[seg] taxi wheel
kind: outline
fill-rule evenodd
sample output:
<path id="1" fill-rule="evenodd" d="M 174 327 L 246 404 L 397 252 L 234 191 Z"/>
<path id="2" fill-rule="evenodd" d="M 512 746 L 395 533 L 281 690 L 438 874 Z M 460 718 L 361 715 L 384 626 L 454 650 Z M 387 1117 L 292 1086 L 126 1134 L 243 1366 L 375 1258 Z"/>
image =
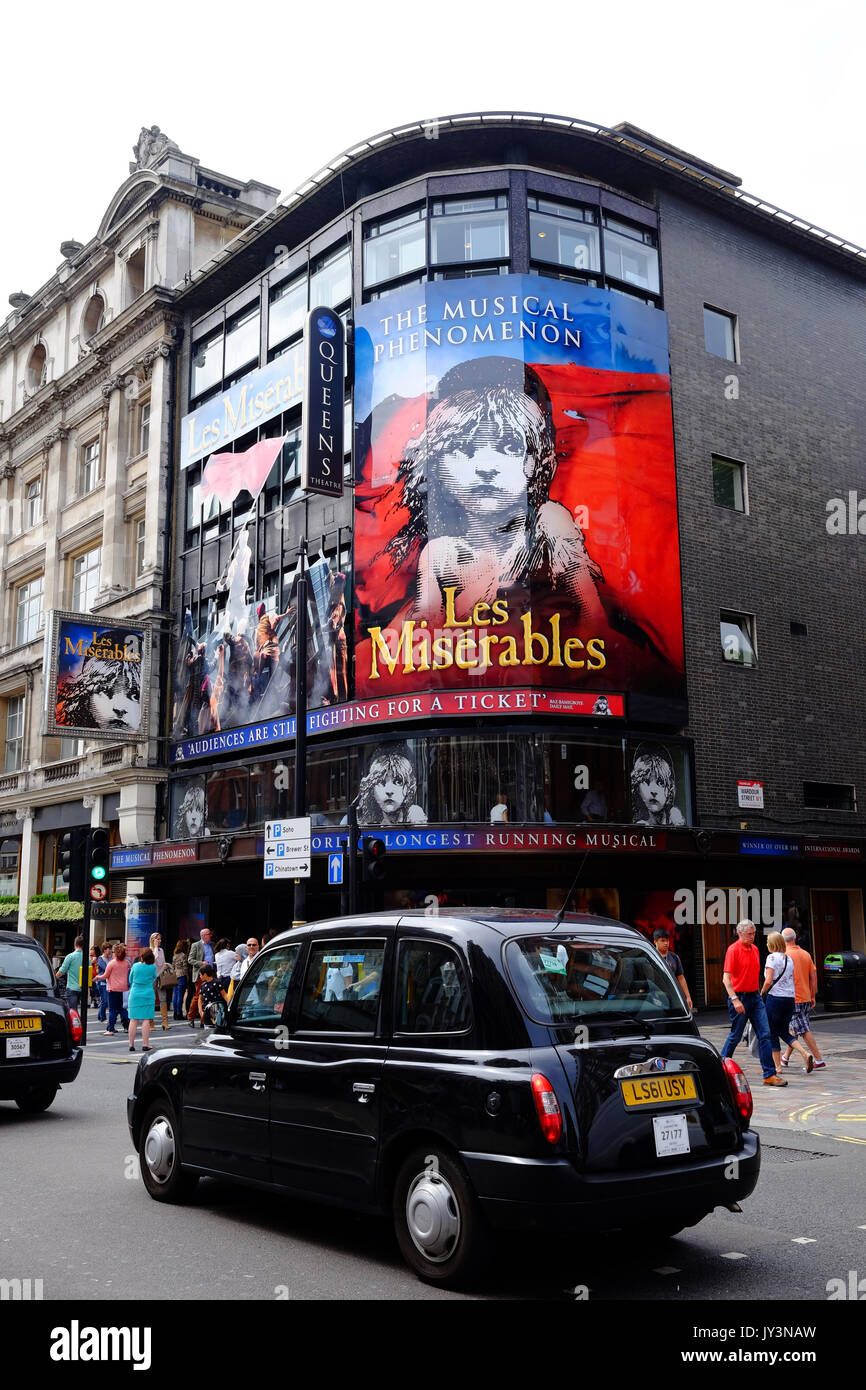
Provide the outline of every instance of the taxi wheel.
<path id="1" fill-rule="evenodd" d="M 41 1087 L 34 1087 L 20 1096 L 16 1097 L 16 1103 L 21 1112 L 33 1114 L 45 1112 L 51 1105 L 57 1095 L 58 1087 L 49 1085 Z"/>
<path id="2" fill-rule="evenodd" d="M 396 1234 L 402 1255 L 413 1271 L 430 1284 L 463 1286 L 475 1280 L 484 1268 L 488 1253 L 488 1235 L 475 1194 L 464 1170 L 448 1153 L 432 1145 L 414 1151 L 401 1167 L 394 1190 L 393 1211 Z"/>
<path id="3" fill-rule="evenodd" d="M 166 1101 L 155 1101 L 149 1109 L 142 1125 L 139 1147 L 139 1162 L 142 1179 L 148 1192 L 155 1200 L 175 1204 L 184 1202 L 191 1196 L 198 1182 L 198 1175 L 184 1171 L 181 1166 L 181 1151 L 179 1142 L 177 1121 L 172 1107 Z"/>

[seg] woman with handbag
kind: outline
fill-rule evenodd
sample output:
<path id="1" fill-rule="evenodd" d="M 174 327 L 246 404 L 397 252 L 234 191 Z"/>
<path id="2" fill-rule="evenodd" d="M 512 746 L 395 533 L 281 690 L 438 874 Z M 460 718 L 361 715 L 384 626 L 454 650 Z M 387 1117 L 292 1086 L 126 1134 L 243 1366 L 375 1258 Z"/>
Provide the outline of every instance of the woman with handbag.
<path id="1" fill-rule="evenodd" d="M 171 1026 L 168 1022 L 168 1009 L 176 982 L 176 976 L 171 967 L 167 965 L 162 945 L 161 933 L 155 931 L 150 937 L 150 949 L 153 953 L 155 969 L 155 1006 L 160 1009 L 161 1013 L 163 1031 L 169 1031 Z M 162 998 L 159 997 L 162 990 Z"/>
<path id="2" fill-rule="evenodd" d="M 188 966 L 187 959 L 191 943 L 188 939 L 182 938 L 177 943 L 171 964 L 171 969 L 175 976 L 175 983 L 173 993 L 173 1019 L 182 1021 L 184 1017 L 183 1006 L 188 980 Z"/>
<path id="3" fill-rule="evenodd" d="M 765 963 L 765 978 L 761 991 L 765 1001 L 773 1054 L 777 1075 L 781 1075 L 781 1052 L 780 1035 L 793 1044 L 805 1059 L 804 1071 L 811 1072 L 814 1060 L 798 1039 L 791 1039 L 789 1028 L 795 1004 L 795 988 L 793 970 L 790 959 L 786 953 L 786 944 L 780 932 L 773 932 L 768 936 L 767 945 L 770 953 Z"/>

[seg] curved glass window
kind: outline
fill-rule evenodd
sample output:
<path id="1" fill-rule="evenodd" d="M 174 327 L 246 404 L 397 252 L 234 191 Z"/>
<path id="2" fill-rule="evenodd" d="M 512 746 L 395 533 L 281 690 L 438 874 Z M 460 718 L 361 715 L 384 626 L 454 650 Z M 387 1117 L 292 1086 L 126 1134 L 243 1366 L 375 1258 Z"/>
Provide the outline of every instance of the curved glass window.
<path id="1" fill-rule="evenodd" d="M 440 264 L 503 260 L 509 256 L 507 195 L 494 195 L 434 202 L 432 206 L 431 241 L 431 263 Z"/>
<path id="2" fill-rule="evenodd" d="M 350 248 L 342 247 L 319 259 L 310 280 L 310 307 L 322 305 L 336 307 L 351 296 L 351 263 Z"/>
<path id="3" fill-rule="evenodd" d="M 655 294 L 659 293 L 658 253 L 654 245 L 654 236 L 652 232 L 606 215 L 604 221 L 604 253 L 606 274 L 627 284 L 637 286 Z"/>
<path id="4" fill-rule="evenodd" d="M 367 224 L 364 229 L 364 285 L 371 286 L 406 275 L 426 265 L 426 208 L 419 207 L 392 218 Z"/>
<path id="5" fill-rule="evenodd" d="M 269 349 L 302 332 L 307 308 L 307 283 L 306 274 L 300 277 L 283 283 L 271 292 L 268 331 L 268 345 Z"/>
<path id="6" fill-rule="evenodd" d="M 530 260 L 556 264 L 577 272 L 600 271 L 601 267 L 597 214 L 594 208 L 574 206 L 536 197 L 531 195 L 528 200 L 530 232 Z"/>

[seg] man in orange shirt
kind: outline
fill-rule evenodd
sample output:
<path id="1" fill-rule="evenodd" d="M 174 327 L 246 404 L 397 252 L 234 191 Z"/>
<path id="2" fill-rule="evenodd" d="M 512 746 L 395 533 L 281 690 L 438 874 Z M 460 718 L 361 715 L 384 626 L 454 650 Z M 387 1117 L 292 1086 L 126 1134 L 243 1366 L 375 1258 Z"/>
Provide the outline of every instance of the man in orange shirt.
<path id="1" fill-rule="evenodd" d="M 724 961 L 723 982 L 728 998 L 728 1006 L 732 1029 L 721 1050 L 722 1058 L 731 1057 L 745 1030 L 746 1022 L 750 1021 L 758 1040 L 760 1060 L 764 1078 L 764 1086 L 784 1086 L 788 1083 L 776 1074 L 765 1004 L 760 991 L 761 981 L 760 956 L 755 943 L 755 924 L 748 920 L 743 920 L 737 925 L 738 940 L 728 948 Z"/>
<path id="2" fill-rule="evenodd" d="M 815 1058 L 813 1069 L 822 1069 L 826 1066 L 810 1028 L 810 1015 L 816 1001 L 817 979 L 816 967 L 809 953 L 798 945 L 795 930 L 786 927 L 781 933 L 786 943 L 786 952 L 793 968 L 795 989 L 795 1007 L 790 1026 L 791 1034 L 802 1039 Z M 789 1042 L 786 1053 L 781 1060 L 783 1066 L 787 1067 L 793 1050 L 793 1043 Z"/>

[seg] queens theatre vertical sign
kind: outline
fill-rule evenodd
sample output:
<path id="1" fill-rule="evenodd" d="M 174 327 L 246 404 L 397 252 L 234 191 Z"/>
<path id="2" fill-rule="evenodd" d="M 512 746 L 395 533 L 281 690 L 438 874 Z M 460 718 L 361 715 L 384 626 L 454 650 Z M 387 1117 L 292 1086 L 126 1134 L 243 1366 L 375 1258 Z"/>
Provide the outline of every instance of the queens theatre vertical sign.
<path id="1" fill-rule="evenodd" d="M 343 457 L 344 383 L 345 379 L 344 330 L 340 317 L 326 306 L 310 309 L 307 317 L 305 337 L 307 357 L 303 416 L 302 489 L 340 498 L 343 492 Z"/>

